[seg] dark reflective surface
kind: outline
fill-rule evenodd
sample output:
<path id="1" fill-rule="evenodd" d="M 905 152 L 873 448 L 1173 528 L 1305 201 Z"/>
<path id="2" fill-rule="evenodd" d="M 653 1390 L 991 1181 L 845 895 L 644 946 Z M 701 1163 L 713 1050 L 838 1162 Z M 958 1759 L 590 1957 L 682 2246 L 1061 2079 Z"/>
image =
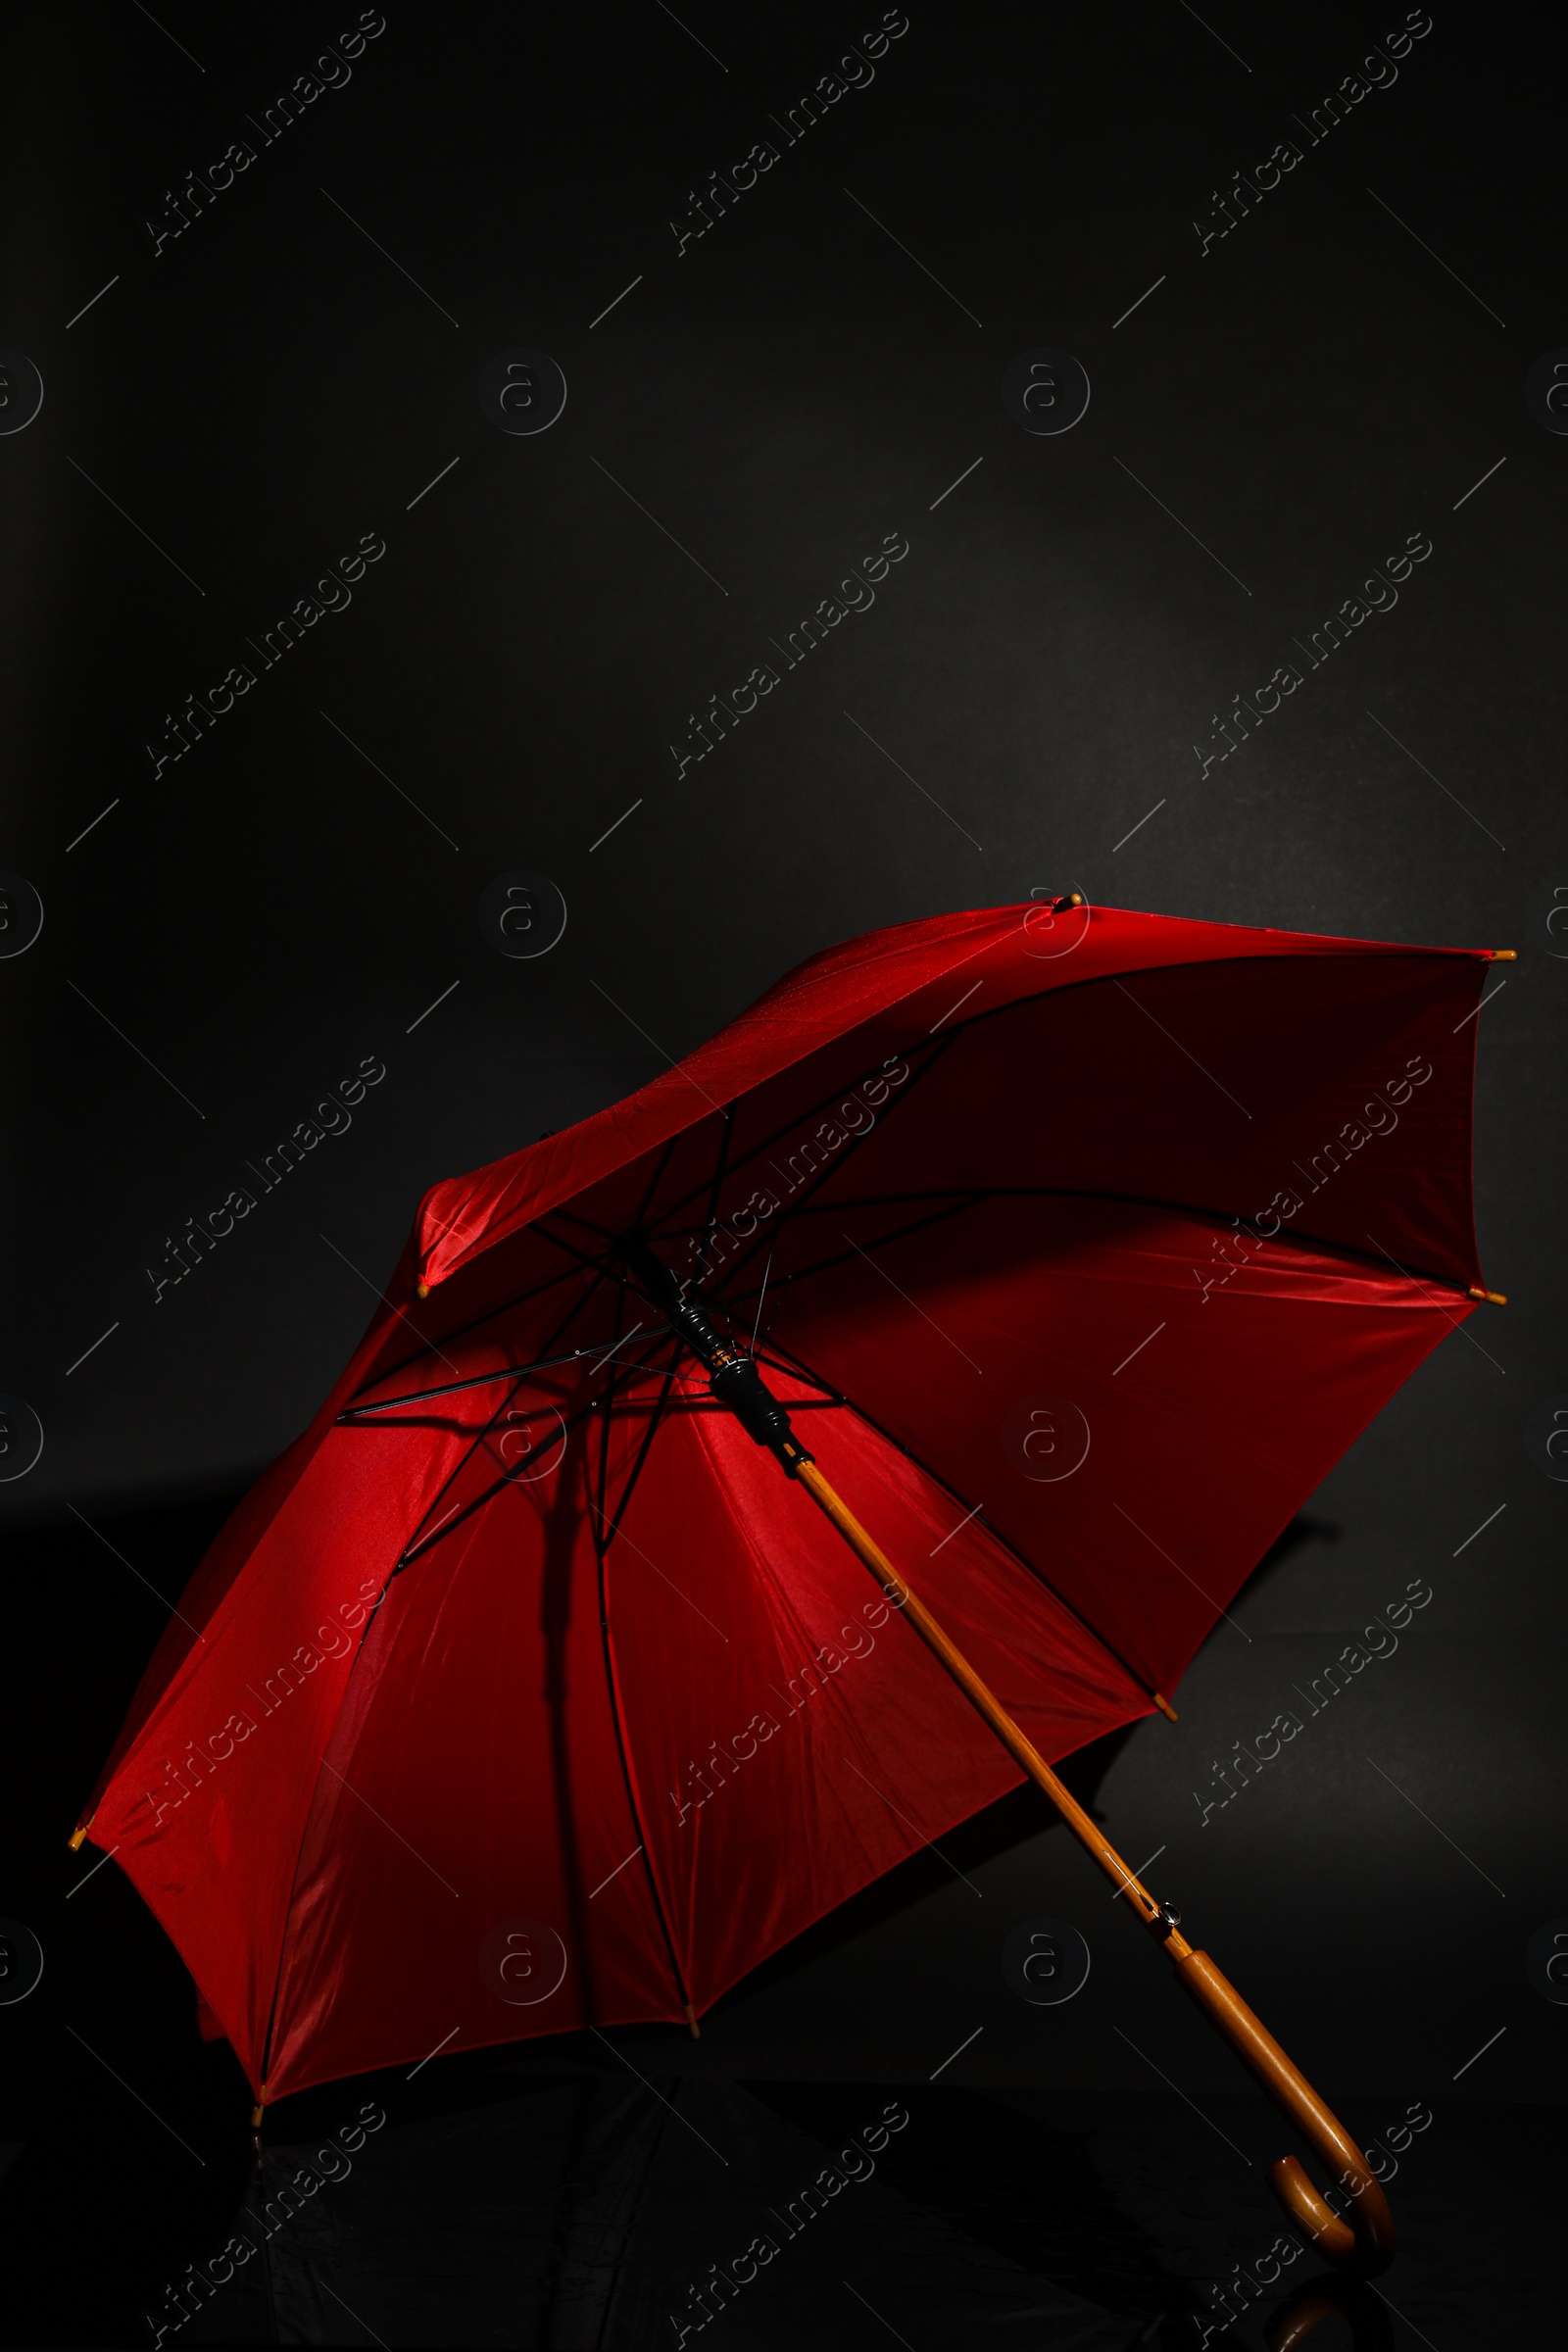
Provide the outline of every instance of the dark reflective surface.
<path id="1" fill-rule="evenodd" d="M 1291 2352 L 1302 2342 L 1379 2352 L 1406 2335 L 1450 2352 L 1545 2340 L 1562 2170 L 1553 2111 L 1443 2105 L 1395 2183 L 1401 2253 L 1373 2286 L 1336 2281 L 1302 2249 L 1287 2262 L 1263 2173 L 1278 2132 L 1262 2099 L 1099 2098 L 928 2083 L 731 2080 L 709 2045 L 645 2035 L 477 2055 L 322 2087 L 270 2110 L 261 2159 L 252 2156 L 220 2048 L 210 2048 L 206 2125 L 185 2099 L 168 2101 L 198 2148 L 114 2091 L 93 2110 L 63 2108 L 24 2149 L 0 2188 L 11 2282 L 5 2342 L 54 2344 L 249 2344 L 488 2345 L 609 2352 L 703 2339 L 769 2352 L 901 2340 L 916 2352 L 1007 2342 L 1039 2352 L 1116 2352 L 1137 2345 Z M 1506 2200 L 1476 2202 L 1498 2146 L 1507 2149 Z"/>

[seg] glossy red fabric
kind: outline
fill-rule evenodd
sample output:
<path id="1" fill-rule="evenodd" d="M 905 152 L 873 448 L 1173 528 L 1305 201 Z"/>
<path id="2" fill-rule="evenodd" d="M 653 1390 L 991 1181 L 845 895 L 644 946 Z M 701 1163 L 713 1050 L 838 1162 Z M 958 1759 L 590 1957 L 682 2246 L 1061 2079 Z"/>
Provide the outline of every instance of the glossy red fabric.
<path id="1" fill-rule="evenodd" d="M 201 1566 L 149 1668 L 99 1788 L 89 1835 L 128 1872 L 182 1952 L 209 2007 L 267 2095 L 446 2048 L 702 2009 L 823 1912 L 1015 1784 L 1016 1768 L 808 1499 L 712 1398 L 613 1258 L 613 1238 L 634 1228 L 760 1352 L 804 1443 L 1048 1756 L 1060 1757 L 1166 1693 L 1278 1530 L 1402 1380 L 1470 1308 L 1470 1092 L 1484 956 L 1239 929 L 1120 912 L 1008 907 L 899 927 L 813 958 L 665 1078 L 578 1127 L 428 1195 L 383 1306 L 314 1425 L 260 1483 Z"/>

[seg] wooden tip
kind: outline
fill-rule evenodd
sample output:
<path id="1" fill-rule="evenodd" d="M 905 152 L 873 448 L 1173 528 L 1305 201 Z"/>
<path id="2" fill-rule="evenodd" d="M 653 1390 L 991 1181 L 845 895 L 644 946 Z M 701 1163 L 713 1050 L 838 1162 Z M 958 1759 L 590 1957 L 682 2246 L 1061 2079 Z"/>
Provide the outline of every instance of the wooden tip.
<path id="1" fill-rule="evenodd" d="M 266 2102 L 264 2098 L 254 2106 L 251 2112 L 251 2125 L 253 2130 L 259 2129 L 263 2121 Z"/>
<path id="2" fill-rule="evenodd" d="M 88 1825 L 84 1824 L 77 1827 L 72 1834 L 68 1841 L 70 1850 L 78 1851 L 86 1837 Z"/>
<path id="3" fill-rule="evenodd" d="M 1468 1297 L 1477 1300 L 1500 1305 L 1508 1303 L 1506 1295 L 1494 1291 L 1484 1289 L 1479 1286 L 1470 1286 L 1467 1292 Z"/>
<path id="4" fill-rule="evenodd" d="M 421 1299 L 427 1298 L 429 1295 L 429 1285 L 421 1279 L 416 1285 L 416 1296 Z"/>
<path id="5" fill-rule="evenodd" d="M 1155 1690 L 1152 1694 L 1155 1704 L 1168 1720 L 1174 1724 L 1180 1720 L 1177 1712 L 1161 1692 Z"/>
<path id="6" fill-rule="evenodd" d="M 1517 960 L 1517 951 L 1510 950 L 1489 951 L 1490 958 L 1494 960 Z"/>
<path id="7" fill-rule="evenodd" d="M 697 2039 L 702 2037 L 696 2014 L 692 2005 L 688 2003 L 684 2008 L 684 2012 L 692 2038 Z"/>

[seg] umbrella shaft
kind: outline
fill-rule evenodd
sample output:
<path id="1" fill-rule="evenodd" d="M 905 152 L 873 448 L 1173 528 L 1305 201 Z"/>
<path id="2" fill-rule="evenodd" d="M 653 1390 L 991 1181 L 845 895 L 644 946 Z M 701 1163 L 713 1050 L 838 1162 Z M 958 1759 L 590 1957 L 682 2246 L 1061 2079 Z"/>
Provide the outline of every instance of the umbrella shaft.
<path id="1" fill-rule="evenodd" d="M 1192 1947 L 1162 1918 L 1159 1904 L 1105 1840 L 1097 1824 L 1046 1762 L 1012 1717 L 924 1606 L 812 1461 L 804 1461 L 794 1473 L 960 1687 L 1029 1778 L 1048 1795 L 1084 1846 L 1143 1920 L 1167 1942 L 1174 1960 L 1184 1957 Z"/>

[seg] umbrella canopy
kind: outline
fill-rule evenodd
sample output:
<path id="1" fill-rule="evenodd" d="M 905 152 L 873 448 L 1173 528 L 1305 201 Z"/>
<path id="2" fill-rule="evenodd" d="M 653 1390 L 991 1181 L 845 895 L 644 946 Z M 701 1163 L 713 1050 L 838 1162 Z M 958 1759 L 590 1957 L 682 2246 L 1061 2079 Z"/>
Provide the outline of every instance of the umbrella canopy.
<path id="1" fill-rule="evenodd" d="M 388 2063 L 583 2025 L 690 2017 L 825 1911 L 1016 1784 L 1021 1769 L 821 1515 L 724 1405 L 626 1260 L 630 1236 L 760 1364 L 825 1477 L 914 1582 L 1041 1757 L 1054 1760 L 1158 1703 L 1292 1513 L 1398 1385 L 1482 1296 L 1470 1205 L 1471 1069 L 1486 956 L 1200 923 L 1058 903 L 950 915 L 867 936 L 804 964 L 700 1051 L 619 1105 L 427 1196 L 381 1309 L 316 1421 L 257 1486 L 202 1564 L 143 1680 L 88 1818 L 168 1930 L 257 2088 L 270 2097 Z"/>

